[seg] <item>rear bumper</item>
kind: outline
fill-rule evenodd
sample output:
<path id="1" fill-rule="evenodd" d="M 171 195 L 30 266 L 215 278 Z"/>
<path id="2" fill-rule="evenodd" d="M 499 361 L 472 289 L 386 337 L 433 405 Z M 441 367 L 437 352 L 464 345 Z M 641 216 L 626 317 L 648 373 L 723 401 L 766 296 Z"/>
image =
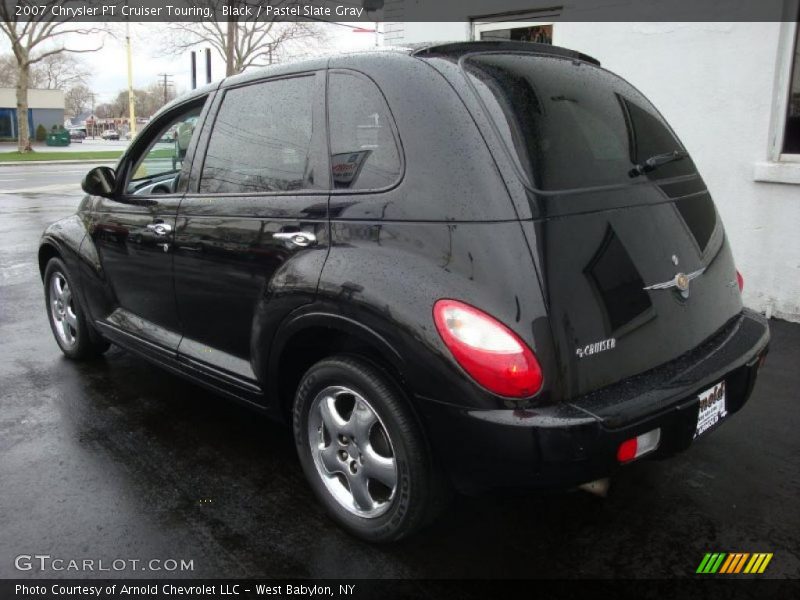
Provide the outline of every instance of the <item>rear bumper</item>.
<path id="1" fill-rule="evenodd" d="M 725 380 L 728 416 L 722 421 L 721 426 L 746 403 L 754 386 L 760 361 L 767 352 L 769 331 L 766 319 L 746 309 L 700 346 L 666 365 L 566 403 L 534 409 L 504 410 L 473 410 L 422 398 L 417 402 L 425 419 L 435 452 L 458 489 L 466 492 L 495 487 L 570 487 L 612 474 L 619 467 L 615 452 L 623 441 L 656 428 L 661 428 L 661 440 L 658 449 L 648 456 L 666 456 L 686 449 L 692 442 L 698 416 L 698 394 L 718 382 Z"/>

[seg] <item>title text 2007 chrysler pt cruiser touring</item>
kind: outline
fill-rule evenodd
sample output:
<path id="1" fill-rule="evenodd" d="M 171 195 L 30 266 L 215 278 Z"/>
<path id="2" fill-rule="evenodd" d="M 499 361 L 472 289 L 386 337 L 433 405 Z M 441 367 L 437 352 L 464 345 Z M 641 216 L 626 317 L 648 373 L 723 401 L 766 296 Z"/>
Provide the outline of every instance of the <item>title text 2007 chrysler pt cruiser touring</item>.
<path id="1" fill-rule="evenodd" d="M 718 212 L 694 163 L 669 126 L 642 93 L 586 55 L 557 47 L 513 42 L 473 42 L 338 56 L 242 74 L 192 92 L 164 108 L 133 142 L 115 170 L 98 166 L 83 179 L 86 195 L 76 214 L 47 228 L 38 254 L 54 338 L 68 357 L 82 360 L 105 351 L 110 341 L 205 386 L 292 423 L 301 465 L 318 498 L 341 526 L 370 541 L 396 540 L 432 520 L 452 489 L 466 491 L 502 486 L 572 487 L 602 479 L 627 462 L 682 451 L 742 408 L 753 387 L 770 336 L 764 319 L 741 306 L 741 285 Z"/>

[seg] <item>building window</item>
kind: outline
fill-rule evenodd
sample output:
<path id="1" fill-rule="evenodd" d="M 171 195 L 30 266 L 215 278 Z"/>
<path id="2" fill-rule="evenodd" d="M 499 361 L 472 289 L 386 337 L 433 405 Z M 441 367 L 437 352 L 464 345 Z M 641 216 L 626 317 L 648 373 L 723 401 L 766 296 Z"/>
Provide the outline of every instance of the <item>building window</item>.
<path id="1" fill-rule="evenodd" d="M 15 115 L 15 110 L 8 108 L 0 108 L 0 139 L 12 139 L 16 138 L 15 123 L 14 125 Z"/>
<path id="2" fill-rule="evenodd" d="M 792 67 L 787 106 L 787 111 L 784 132 L 782 154 L 800 154 L 800 25 L 798 25 L 795 34 L 795 38 L 792 55 Z"/>
<path id="3" fill-rule="evenodd" d="M 523 41 L 547 44 L 552 44 L 552 39 L 553 25 L 537 25 L 530 27 L 516 27 L 512 26 L 505 29 L 497 29 L 480 32 L 480 40 L 484 41 L 488 40 L 495 41 Z"/>
<path id="4" fill-rule="evenodd" d="M 475 20 L 473 24 L 473 39 L 481 41 L 521 41 L 548 44 L 553 44 L 553 23 L 537 21 L 491 22 Z"/>

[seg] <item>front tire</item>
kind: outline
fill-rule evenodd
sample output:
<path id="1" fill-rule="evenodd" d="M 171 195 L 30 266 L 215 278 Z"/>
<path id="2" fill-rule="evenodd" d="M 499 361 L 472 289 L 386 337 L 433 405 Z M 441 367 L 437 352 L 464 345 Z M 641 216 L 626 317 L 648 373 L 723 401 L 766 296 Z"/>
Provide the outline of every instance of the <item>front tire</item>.
<path id="1" fill-rule="evenodd" d="M 396 541 L 411 534 L 429 521 L 441 505 L 443 483 L 433 466 L 422 432 L 410 411 L 402 393 L 387 375 L 366 361 L 351 356 L 337 356 L 317 362 L 303 377 L 296 393 L 293 415 L 294 435 L 302 468 L 317 497 L 336 521 L 354 535 L 371 542 Z"/>
<path id="2" fill-rule="evenodd" d="M 52 258 L 47 264 L 44 277 L 45 295 L 49 322 L 55 339 L 63 353 L 70 359 L 81 360 L 97 357 L 108 349 L 109 343 L 100 337 L 88 322 L 85 314 L 77 298 L 74 285 L 65 265 L 60 258 Z"/>

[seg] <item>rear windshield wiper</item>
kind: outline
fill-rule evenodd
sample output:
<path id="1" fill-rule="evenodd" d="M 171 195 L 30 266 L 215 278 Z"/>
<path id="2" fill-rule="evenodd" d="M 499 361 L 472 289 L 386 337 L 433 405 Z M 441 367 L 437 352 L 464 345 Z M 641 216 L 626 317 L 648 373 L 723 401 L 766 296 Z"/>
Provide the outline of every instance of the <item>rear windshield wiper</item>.
<path id="1" fill-rule="evenodd" d="M 637 164 L 628 173 L 629 177 L 634 178 L 652 171 L 665 164 L 683 159 L 688 157 L 688 152 L 681 150 L 674 151 L 655 155 L 648 158 L 643 163 Z"/>

